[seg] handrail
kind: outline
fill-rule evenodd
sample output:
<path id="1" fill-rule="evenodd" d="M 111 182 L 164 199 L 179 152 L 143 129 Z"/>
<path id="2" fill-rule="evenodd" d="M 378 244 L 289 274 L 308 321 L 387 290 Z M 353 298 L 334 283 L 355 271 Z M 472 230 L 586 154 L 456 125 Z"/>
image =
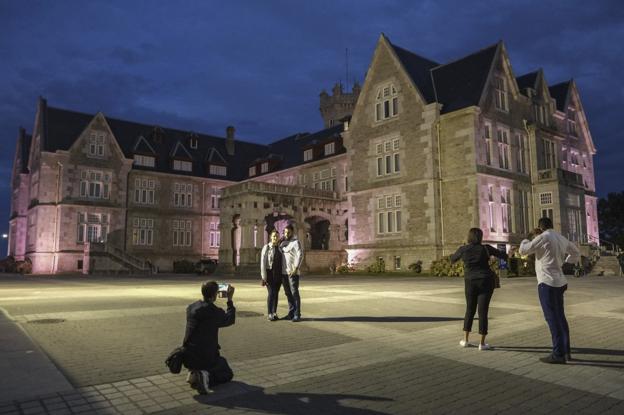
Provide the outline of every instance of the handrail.
<path id="1" fill-rule="evenodd" d="M 120 248 L 109 244 L 105 244 L 105 252 L 141 270 L 147 270 L 146 262 L 139 258 L 131 255 L 125 252 Z"/>

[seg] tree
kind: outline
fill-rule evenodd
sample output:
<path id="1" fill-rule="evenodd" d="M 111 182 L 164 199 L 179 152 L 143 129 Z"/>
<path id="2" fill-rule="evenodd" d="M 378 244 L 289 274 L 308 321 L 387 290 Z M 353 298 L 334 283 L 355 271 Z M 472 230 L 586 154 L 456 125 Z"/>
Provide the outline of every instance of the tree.
<path id="1" fill-rule="evenodd" d="M 617 193 L 609 193 L 606 198 L 599 199 L 598 204 L 598 220 L 599 224 L 600 238 L 617 244 L 620 248 L 624 248 L 624 192 Z"/>

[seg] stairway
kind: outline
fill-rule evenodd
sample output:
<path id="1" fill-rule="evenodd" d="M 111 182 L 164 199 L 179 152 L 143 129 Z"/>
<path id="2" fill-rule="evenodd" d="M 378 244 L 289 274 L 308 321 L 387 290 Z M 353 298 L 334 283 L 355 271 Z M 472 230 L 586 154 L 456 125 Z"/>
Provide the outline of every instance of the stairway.
<path id="1" fill-rule="evenodd" d="M 595 265 L 591 273 L 594 275 L 615 276 L 622 276 L 622 271 L 620 267 L 619 262 L 616 256 L 603 254 Z"/>

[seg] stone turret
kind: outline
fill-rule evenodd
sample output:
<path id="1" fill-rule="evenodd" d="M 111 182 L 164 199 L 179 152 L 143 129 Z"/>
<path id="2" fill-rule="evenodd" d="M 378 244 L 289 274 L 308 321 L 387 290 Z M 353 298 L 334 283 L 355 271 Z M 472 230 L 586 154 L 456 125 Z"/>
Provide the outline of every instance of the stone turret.
<path id="1" fill-rule="evenodd" d="M 324 123 L 324 127 L 328 128 L 333 126 L 343 118 L 352 115 L 356 103 L 361 90 L 360 86 L 356 81 L 353 86 L 352 92 L 344 92 L 343 87 L 341 83 L 336 83 L 332 89 L 332 95 L 329 95 L 324 89 L 320 94 L 320 110 Z"/>

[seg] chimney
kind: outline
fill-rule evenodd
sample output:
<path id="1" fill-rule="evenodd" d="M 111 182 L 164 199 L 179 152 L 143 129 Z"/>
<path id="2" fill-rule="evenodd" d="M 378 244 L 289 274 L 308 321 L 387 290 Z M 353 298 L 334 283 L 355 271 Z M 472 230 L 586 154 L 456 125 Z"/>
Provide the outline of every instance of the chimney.
<path id="1" fill-rule="evenodd" d="M 228 155 L 233 156 L 235 153 L 235 145 L 234 140 L 235 134 L 235 130 L 234 126 L 228 126 L 226 129 L 226 150 Z"/>

